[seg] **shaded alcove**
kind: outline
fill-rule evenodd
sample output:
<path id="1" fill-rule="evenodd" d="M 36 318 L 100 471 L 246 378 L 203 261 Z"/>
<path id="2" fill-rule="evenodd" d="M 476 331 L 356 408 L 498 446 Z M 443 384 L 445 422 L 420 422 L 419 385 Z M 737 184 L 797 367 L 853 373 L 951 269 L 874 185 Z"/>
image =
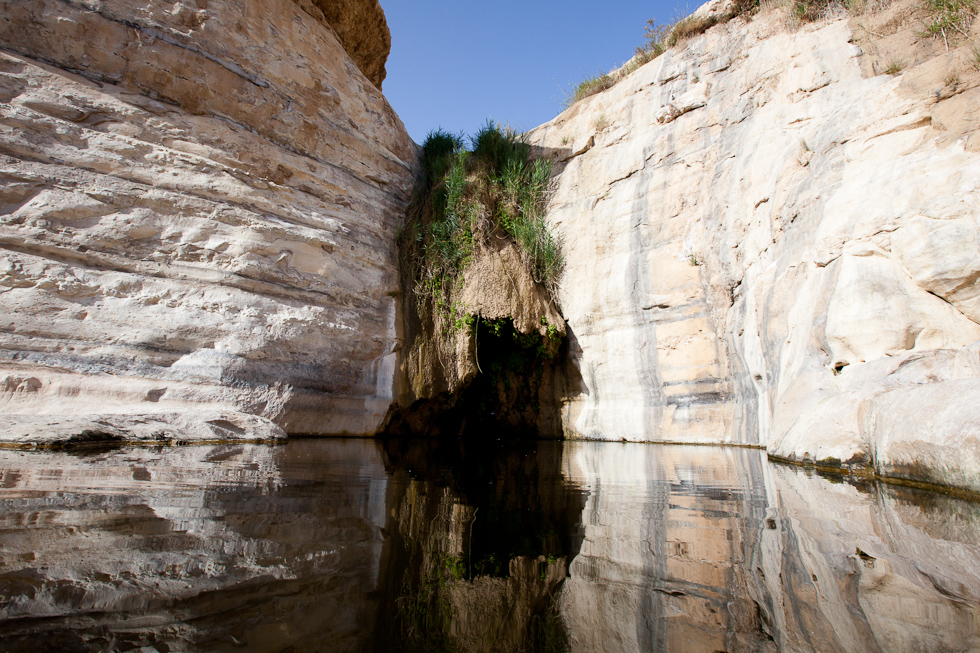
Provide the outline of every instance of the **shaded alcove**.
<path id="1" fill-rule="evenodd" d="M 389 439 L 383 442 L 384 461 L 389 477 L 386 506 L 388 510 L 379 579 L 380 605 L 378 623 L 389 625 L 379 633 L 374 646 L 376 651 L 457 650 L 560 650 L 567 637 L 553 601 L 567 574 L 568 564 L 577 555 L 582 541 L 581 517 L 586 495 L 561 475 L 562 443 L 558 441 L 520 441 L 490 438 L 450 440 Z"/>

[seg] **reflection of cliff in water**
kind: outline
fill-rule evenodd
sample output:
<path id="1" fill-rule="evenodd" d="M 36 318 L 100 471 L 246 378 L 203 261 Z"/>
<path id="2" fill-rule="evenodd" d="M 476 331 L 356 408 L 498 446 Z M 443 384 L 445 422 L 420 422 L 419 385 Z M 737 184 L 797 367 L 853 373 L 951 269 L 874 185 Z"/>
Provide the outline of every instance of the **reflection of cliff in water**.
<path id="1" fill-rule="evenodd" d="M 283 446 L 241 445 L 156 449 L 136 447 L 80 456 L 56 452 L 0 451 L 0 651 L 87 651 L 156 649 L 161 651 L 286 650 L 362 651 L 370 646 L 376 611 L 372 592 L 377 579 L 384 513 L 384 473 L 375 443 L 340 440 L 328 442 L 295 441 Z"/>
<path id="2" fill-rule="evenodd" d="M 379 623 L 394 625 L 376 641 L 375 650 L 473 651 L 566 650 L 566 630 L 554 607 L 554 597 L 567 575 L 567 564 L 577 555 L 581 542 L 581 516 L 585 495 L 562 477 L 562 442 L 492 442 L 388 440 L 385 444 L 385 463 L 389 476 L 387 502 L 390 512 L 385 528 L 387 537 L 382 555 L 382 602 Z"/>
<path id="3" fill-rule="evenodd" d="M 626 653 L 653 651 L 919 652 L 980 650 L 980 504 L 926 491 L 842 480 L 769 463 L 761 450 L 583 442 L 462 443 L 455 441 L 299 440 L 279 446 L 243 445 L 159 449 L 132 447 L 86 455 L 0 450 L 0 650 L 317 651 L 556 651 Z"/>
<path id="4" fill-rule="evenodd" d="M 634 444 L 572 442 L 565 445 L 567 477 L 589 493 L 583 514 L 584 540 L 558 598 L 559 611 L 569 630 L 570 650 L 577 652 L 716 651 L 901 652 L 978 650 L 980 646 L 980 505 L 935 493 L 885 485 L 853 483 L 767 462 L 763 451 L 738 448 L 658 446 Z"/>

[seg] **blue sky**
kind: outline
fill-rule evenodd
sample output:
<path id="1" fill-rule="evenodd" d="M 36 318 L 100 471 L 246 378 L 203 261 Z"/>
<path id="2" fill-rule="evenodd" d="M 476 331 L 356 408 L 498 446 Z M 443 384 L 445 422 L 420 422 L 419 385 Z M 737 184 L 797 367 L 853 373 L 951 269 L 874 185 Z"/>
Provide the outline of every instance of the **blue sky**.
<path id="1" fill-rule="evenodd" d="M 597 3 L 580 0 L 498 0 L 494 2 L 474 2 L 470 0 L 381 0 L 392 36 L 392 49 L 387 64 L 387 76 L 383 84 L 384 93 L 415 141 L 422 142 L 429 131 L 439 128 L 471 135 L 490 118 L 523 131 L 548 121 L 562 111 L 562 100 L 577 82 L 624 63 L 643 41 L 643 32 L 648 17 L 667 23 L 692 12 L 701 2 L 679 0 L 633 1 Z"/>

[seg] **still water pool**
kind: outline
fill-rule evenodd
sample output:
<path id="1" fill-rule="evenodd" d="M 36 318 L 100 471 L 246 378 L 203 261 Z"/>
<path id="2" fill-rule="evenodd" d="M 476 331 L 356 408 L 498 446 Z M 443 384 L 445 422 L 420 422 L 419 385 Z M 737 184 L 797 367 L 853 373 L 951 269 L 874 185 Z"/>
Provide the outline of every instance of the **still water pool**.
<path id="1" fill-rule="evenodd" d="M 854 483 L 768 462 L 762 452 L 750 449 L 583 442 L 496 442 L 476 446 L 457 442 L 340 440 L 295 440 L 285 444 L 121 449 L 80 453 L 0 451 L 0 650 L 7 651 L 611 651 L 967 651 L 980 649 L 980 505 L 936 493 L 872 483 Z"/>

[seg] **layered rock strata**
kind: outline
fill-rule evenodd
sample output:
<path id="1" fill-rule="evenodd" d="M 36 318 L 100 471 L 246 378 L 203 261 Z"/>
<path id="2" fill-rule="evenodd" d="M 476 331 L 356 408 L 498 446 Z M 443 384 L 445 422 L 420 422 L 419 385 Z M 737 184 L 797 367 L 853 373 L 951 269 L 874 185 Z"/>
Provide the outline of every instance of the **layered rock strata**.
<path id="1" fill-rule="evenodd" d="M 900 4 L 879 15 L 793 27 L 778 10 L 718 25 L 636 70 L 609 90 L 578 103 L 531 134 L 532 142 L 563 164 L 549 213 L 550 222 L 565 234 L 568 264 L 560 295 L 582 384 L 564 407 L 564 433 L 579 438 L 754 444 L 781 458 L 819 463 L 868 465 L 887 475 L 980 490 L 979 300 L 980 124 L 972 107 L 980 96 L 980 73 L 969 65 L 969 44 L 946 51 L 942 43 L 914 36 L 918 23 L 897 21 Z M 899 75 L 879 74 L 888 48 L 900 37 L 915 43 L 920 64 Z M 871 22 L 890 37 L 873 44 L 857 25 Z"/>
<path id="2" fill-rule="evenodd" d="M 370 651 L 378 598 L 370 590 L 378 584 L 385 518 L 385 478 L 379 450 L 367 441 L 292 441 L 280 447 L 246 444 L 158 449 L 137 446 L 86 456 L 50 451 L 0 452 L 0 479 L 4 488 L 0 509 L 0 632 L 4 651 L 64 650 L 81 652 L 126 649 L 193 651 L 308 649 L 311 642 L 331 651 Z"/>
<path id="3" fill-rule="evenodd" d="M 1 0 L 0 5 L 0 325 L 0 410 L 8 414 L 167 413 L 207 407 L 263 415 L 290 433 L 374 433 L 391 401 L 394 364 L 397 281 L 394 240 L 414 176 L 416 147 L 378 89 L 390 39 L 376 0 L 351 1 L 326 17 L 314 4 L 263 0 L 199 0 L 192 2 Z"/>
<path id="4" fill-rule="evenodd" d="M 3 434 L 0 447 L 9 448 L 67 448 L 90 445 L 104 446 L 137 443 L 157 445 L 180 445 L 192 443 L 222 443 L 246 441 L 273 441 L 286 439 L 286 433 L 268 419 L 246 413 L 199 410 L 192 413 L 185 412 L 86 416 L 0 415 L 0 430 Z"/>

